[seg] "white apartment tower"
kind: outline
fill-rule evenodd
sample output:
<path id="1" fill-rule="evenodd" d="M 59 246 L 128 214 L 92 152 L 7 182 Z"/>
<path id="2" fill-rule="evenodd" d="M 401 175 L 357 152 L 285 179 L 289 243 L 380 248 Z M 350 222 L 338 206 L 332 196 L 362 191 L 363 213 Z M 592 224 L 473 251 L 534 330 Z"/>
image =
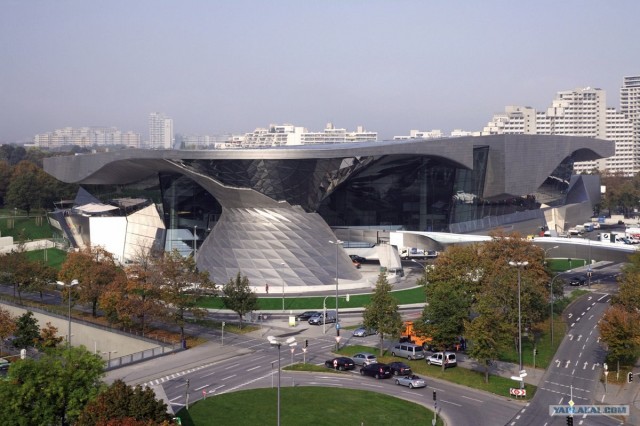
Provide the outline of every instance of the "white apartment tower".
<path id="1" fill-rule="evenodd" d="M 529 107 L 511 106 L 505 107 L 505 113 L 496 114 L 483 130 L 482 135 L 497 134 L 532 134 L 578 136 L 590 137 L 614 141 L 616 145 L 616 154 L 612 157 L 595 161 L 573 163 L 575 173 L 584 173 L 595 169 L 612 172 L 621 172 L 628 176 L 640 172 L 640 165 L 636 159 L 640 154 L 633 141 L 633 129 L 631 120 L 624 114 L 606 106 L 606 92 L 601 89 L 588 87 L 558 92 L 551 105 L 544 113 Z M 640 78 L 637 79 L 637 89 L 640 94 Z M 636 111 L 640 114 L 640 109 L 636 106 Z"/>
<path id="2" fill-rule="evenodd" d="M 173 146 L 173 120 L 165 116 L 164 114 L 158 112 L 149 114 L 149 148 L 154 149 L 171 149 Z"/>
<path id="3" fill-rule="evenodd" d="M 635 155 L 635 159 L 636 169 L 640 169 L 640 76 L 623 77 L 623 83 L 620 94 L 621 109 L 621 113 L 625 115 L 632 123 L 632 142 Z"/>

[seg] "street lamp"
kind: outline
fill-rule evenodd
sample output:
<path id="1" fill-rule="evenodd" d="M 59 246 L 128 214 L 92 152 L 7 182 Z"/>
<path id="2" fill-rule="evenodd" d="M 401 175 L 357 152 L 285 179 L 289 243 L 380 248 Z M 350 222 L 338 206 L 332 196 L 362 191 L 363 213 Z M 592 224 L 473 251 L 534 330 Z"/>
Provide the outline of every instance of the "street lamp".
<path id="1" fill-rule="evenodd" d="M 544 249 L 544 264 L 546 265 L 547 252 L 551 250 L 559 248 L 560 247 L 556 245 L 556 246 L 546 249 Z"/>
<path id="2" fill-rule="evenodd" d="M 271 345 L 278 347 L 278 376 L 277 399 L 277 425 L 280 426 L 280 405 L 281 407 L 280 399 L 281 377 L 281 361 L 280 350 L 283 343 L 293 347 L 298 344 L 295 341 L 295 337 L 288 338 L 285 342 L 281 342 L 273 336 L 268 336 L 268 340 Z"/>
<path id="3" fill-rule="evenodd" d="M 521 268 L 528 265 L 528 261 L 519 261 L 515 262 L 510 260 L 509 265 L 512 266 L 517 267 L 518 275 L 518 341 L 519 363 L 519 371 L 522 371 L 523 367 L 522 362 L 522 344 L 521 321 Z M 521 382 L 521 386 L 524 384 Z"/>
<path id="4" fill-rule="evenodd" d="M 553 308 L 554 298 L 553 289 L 553 285 L 556 279 L 561 276 L 563 275 L 571 272 L 571 270 L 561 272 L 555 275 L 552 279 L 550 285 L 550 299 L 551 297 L 550 306 L 551 306 L 550 311 L 550 319 L 551 327 L 550 325 L 551 333 L 551 344 L 553 345 L 554 336 L 553 317 L 554 312 Z"/>
<path id="5" fill-rule="evenodd" d="M 193 230 L 193 245 L 194 257 L 194 261 L 197 261 L 197 225 L 194 225 Z"/>
<path id="6" fill-rule="evenodd" d="M 411 262 L 415 263 L 422 267 L 426 273 L 427 270 L 427 266 L 421 263 L 414 259 L 411 259 Z"/>
<path id="7" fill-rule="evenodd" d="M 335 277 L 336 285 L 335 291 L 336 307 L 336 336 L 340 336 L 339 320 L 339 316 L 338 309 L 339 311 L 338 298 L 338 287 L 339 283 L 338 274 L 338 258 L 339 246 L 345 242 L 337 239 L 336 241 L 328 241 L 336 246 L 336 273 Z"/>
<path id="8" fill-rule="evenodd" d="M 68 332 L 67 345 L 70 346 L 71 342 L 71 287 L 78 285 L 79 283 L 77 279 L 73 279 L 69 284 L 67 284 L 61 281 L 57 281 L 57 284 L 61 286 L 69 288 L 68 289 Z"/>
<path id="9" fill-rule="evenodd" d="M 284 289 L 285 285 L 284 274 L 284 268 L 286 265 L 285 263 L 281 263 L 280 265 L 282 268 L 281 274 L 282 282 L 282 310 L 283 314 L 285 310 L 285 302 Z"/>

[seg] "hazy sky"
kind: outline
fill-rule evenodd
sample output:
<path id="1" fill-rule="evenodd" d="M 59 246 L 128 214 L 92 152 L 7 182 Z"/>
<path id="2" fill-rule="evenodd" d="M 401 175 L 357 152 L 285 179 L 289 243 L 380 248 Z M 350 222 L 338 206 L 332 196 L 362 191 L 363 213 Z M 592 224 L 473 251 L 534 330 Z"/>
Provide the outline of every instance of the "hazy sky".
<path id="1" fill-rule="evenodd" d="M 640 75 L 640 1 L 540 0 L 536 1 L 374 0 L 261 0 L 173 0 L 45 0 L 0 0 L 0 142 L 29 141 L 35 134 L 69 126 L 113 126 L 142 133 L 143 140 L 148 138 L 147 122 L 150 111 L 164 112 L 174 120 L 174 132 L 185 134 L 243 133 L 272 124 L 292 123 L 318 132 L 328 121 L 352 131 L 358 125 L 379 132 L 380 139 L 409 134 L 409 129 L 478 130 L 507 105 L 526 105 L 544 110 L 557 91 L 589 86 L 607 90 L 607 105 L 619 108 L 619 90 L 623 76 Z"/>

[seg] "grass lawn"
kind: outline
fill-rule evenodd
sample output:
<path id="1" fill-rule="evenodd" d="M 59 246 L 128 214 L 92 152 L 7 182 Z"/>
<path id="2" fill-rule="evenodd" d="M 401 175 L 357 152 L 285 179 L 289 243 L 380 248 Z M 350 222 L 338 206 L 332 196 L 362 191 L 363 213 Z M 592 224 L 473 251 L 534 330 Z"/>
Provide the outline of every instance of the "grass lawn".
<path id="1" fill-rule="evenodd" d="M 350 356 L 358 352 L 369 352 L 375 354 L 378 358 L 379 362 L 388 363 L 395 361 L 401 361 L 411 366 L 412 370 L 420 376 L 436 378 L 459 384 L 464 386 L 489 392 L 509 398 L 516 399 L 515 397 L 509 395 L 509 389 L 517 386 L 513 380 L 499 376 L 491 375 L 489 379 L 489 383 L 484 383 L 484 373 L 479 372 L 460 367 L 448 368 L 443 372 L 439 366 L 429 365 L 423 360 L 419 360 L 409 361 L 403 358 L 393 357 L 388 354 L 381 356 L 376 348 L 364 346 L 347 346 L 338 351 L 340 355 Z M 537 386 L 526 384 L 527 395 L 525 399 L 529 400 L 533 397 L 537 389 Z"/>
<path id="2" fill-rule="evenodd" d="M 290 297 L 285 297 L 285 310 L 312 310 L 310 309 L 322 310 L 325 297 L 307 297 L 303 296 L 297 297 Z M 425 297 L 423 287 L 418 287 L 410 289 L 391 292 L 400 305 L 416 303 L 425 303 Z M 343 296 L 339 296 L 339 308 L 358 308 L 370 303 L 371 299 L 372 293 L 367 294 L 351 295 L 348 303 Z M 260 297 L 258 300 L 259 306 L 259 310 L 282 310 L 282 297 L 273 296 L 275 297 Z M 199 301 L 199 306 L 204 308 L 213 309 L 224 309 L 223 301 L 219 298 L 205 297 Z M 328 296 L 327 300 L 327 309 L 335 309 L 335 297 Z"/>
<path id="3" fill-rule="evenodd" d="M 342 424 L 347 425 L 389 425 L 398 423 L 400 419 L 403 424 L 430 424 L 433 417 L 432 411 L 418 404 L 375 392 L 352 389 L 313 387 L 281 387 L 281 425 L 312 425 L 317 426 Z M 181 418 L 182 425 L 195 426 L 215 425 L 219 426 L 232 425 L 269 425 L 277 423 L 277 388 L 267 388 L 234 392 L 211 397 L 201 400 L 190 406 L 189 410 L 183 409 L 176 414 Z M 436 425 L 443 426 L 439 417 Z"/>
<path id="4" fill-rule="evenodd" d="M 47 220 L 46 215 L 32 212 L 30 217 L 27 217 L 25 212 L 18 211 L 14 218 L 14 211 L 5 209 L 0 211 L 0 236 L 13 236 L 16 242 L 21 232 L 27 240 L 32 240 L 52 237 L 52 230 Z"/>
<path id="5" fill-rule="evenodd" d="M 63 262 L 66 260 L 67 254 L 65 251 L 54 248 L 47 249 L 30 251 L 26 253 L 28 259 L 33 260 L 42 260 L 46 259 L 47 265 L 51 266 L 59 270 Z"/>

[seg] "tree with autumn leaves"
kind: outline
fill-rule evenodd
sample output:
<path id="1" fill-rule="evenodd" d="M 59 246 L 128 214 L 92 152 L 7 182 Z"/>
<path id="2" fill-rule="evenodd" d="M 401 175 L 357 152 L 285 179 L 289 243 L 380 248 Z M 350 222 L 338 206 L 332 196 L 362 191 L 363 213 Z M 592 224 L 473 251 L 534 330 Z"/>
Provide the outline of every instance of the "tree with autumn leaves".
<path id="1" fill-rule="evenodd" d="M 535 339 L 539 332 L 534 326 L 547 316 L 549 299 L 548 288 L 549 276 L 544 264 L 544 251 L 516 234 L 494 233 L 490 242 L 451 246 L 437 259 L 433 268 L 427 270 L 420 282 L 425 288 L 426 304 L 422 314 L 422 321 L 415 321 L 414 326 L 419 333 L 432 337 L 432 345 L 443 351 L 457 343 L 461 336 L 474 343 L 468 348 L 470 355 L 486 366 L 486 380 L 488 380 L 488 370 L 501 348 L 512 345 L 517 349 L 518 341 L 518 291 L 517 268 L 510 266 L 509 261 L 528 262 L 528 266 L 521 268 L 521 319 L 523 331 L 529 331 L 528 336 Z"/>
<path id="2" fill-rule="evenodd" d="M 633 363 L 640 355 L 640 288 L 638 284 L 640 280 L 640 253 L 635 253 L 629 257 L 629 263 L 624 266 L 621 275 L 618 279 L 619 285 L 618 294 L 612 297 L 611 305 L 602 318 L 599 324 L 601 339 L 607 346 L 609 361 L 618 361 L 623 364 Z"/>

